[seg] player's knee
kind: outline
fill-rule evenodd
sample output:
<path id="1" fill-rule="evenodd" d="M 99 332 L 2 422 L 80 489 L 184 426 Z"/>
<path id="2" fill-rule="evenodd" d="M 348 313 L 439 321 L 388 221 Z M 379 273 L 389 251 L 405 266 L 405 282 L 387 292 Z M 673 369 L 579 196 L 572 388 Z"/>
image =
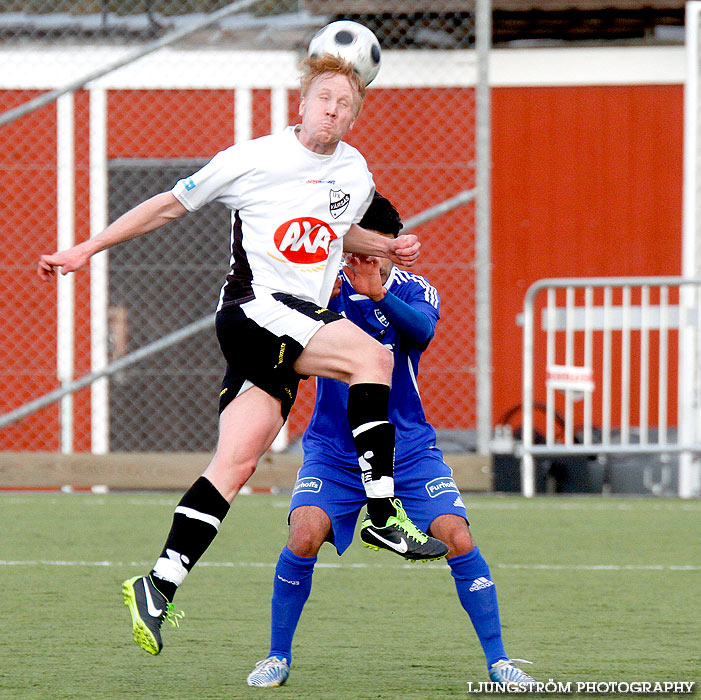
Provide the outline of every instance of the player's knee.
<path id="1" fill-rule="evenodd" d="M 446 544 L 449 548 L 448 558 L 469 553 L 475 546 L 467 522 L 462 518 L 458 516 L 447 515 L 438 517 L 432 524 L 430 530 L 432 535 Z"/>
<path id="2" fill-rule="evenodd" d="M 315 557 L 326 537 L 321 535 L 320 530 L 302 526 L 297 528 L 291 528 L 287 546 L 295 555 L 303 557 Z"/>
<path id="3" fill-rule="evenodd" d="M 256 466 L 255 462 L 238 463 L 234 464 L 215 455 L 203 475 L 217 488 L 224 498 L 231 502 L 246 482 L 253 474 Z"/>
<path id="4" fill-rule="evenodd" d="M 253 475 L 256 469 L 257 465 L 257 460 L 250 460 L 241 463 L 237 465 L 236 472 L 241 485 L 245 484 L 248 479 Z"/>
<path id="5" fill-rule="evenodd" d="M 393 352 L 388 348 L 383 345 L 380 349 L 380 364 L 383 370 L 391 377 L 393 370 L 394 361 L 394 357 Z"/>
<path id="6" fill-rule="evenodd" d="M 458 533 L 454 536 L 449 537 L 444 541 L 449 548 L 448 558 L 455 556 L 460 556 L 468 553 L 474 549 L 475 545 L 473 539 L 464 533 Z"/>
<path id="7" fill-rule="evenodd" d="M 241 485 L 245 484 L 248 479 L 252 476 L 256 469 L 257 465 L 257 459 L 253 457 L 239 457 L 237 458 L 231 458 L 226 468 L 231 476 L 232 480 Z"/>
<path id="8" fill-rule="evenodd" d="M 290 519 L 290 529 L 287 546 L 295 555 L 306 557 L 316 556 L 321 546 L 328 536 L 330 529 L 330 522 L 327 515 L 320 509 L 312 506 L 303 506 L 293 510 Z"/>
<path id="9" fill-rule="evenodd" d="M 394 361 L 393 354 L 391 350 L 377 343 L 373 343 L 367 352 L 364 351 L 358 355 L 358 372 L 367 372 L 378 379 L 385 379 L 391 382 Z"/>
<path id="10" fill-rule="evenodd" d="M 302 531 L 297 533 L 295 537 L 291 536 L 288 540 L 287 547 L 291 551 L 297 556 L 304 557 L 313 557 L 317 555 L 323 541 L 319 541 L 318 537 L 314 533 Z"/>

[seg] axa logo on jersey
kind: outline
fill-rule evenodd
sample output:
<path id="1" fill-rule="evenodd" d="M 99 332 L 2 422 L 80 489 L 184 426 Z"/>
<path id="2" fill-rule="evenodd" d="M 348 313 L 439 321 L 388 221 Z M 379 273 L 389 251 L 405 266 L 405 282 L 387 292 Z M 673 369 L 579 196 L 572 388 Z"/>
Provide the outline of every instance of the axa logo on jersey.
<path id="1" fill-rule="evenodd" d="M 291 262 L 301 264 L 308 264 L 321 262 L 327 259 L 329 254 L 329 248 L 331 241 L 339 237 L 326 222 L 312 217 L 303 217 L 290 220 L 278 227 L 274 235 L 274 242 L 276 247 L 285 258 Z"/>

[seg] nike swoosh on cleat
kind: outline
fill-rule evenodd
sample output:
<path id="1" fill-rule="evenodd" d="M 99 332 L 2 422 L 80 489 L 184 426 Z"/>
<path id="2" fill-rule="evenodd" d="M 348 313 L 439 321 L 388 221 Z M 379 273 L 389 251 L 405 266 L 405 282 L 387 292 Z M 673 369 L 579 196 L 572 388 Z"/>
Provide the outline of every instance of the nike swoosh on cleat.
<path id="1" fill-rule="evenodd" d="M 376 532 L 374 530 L 370 530 L 375 538 L 381 541 L 395 551 L 399 553 L 406 553 L 408 549 L 408 545 L 406 541 L 402 539 L 401 543 L 395 543 L 388 540 L 384 538 Z"/>
<path id="2" fill-rule="evenodd" d="M 143 584 L 145 592 L 147 606 L 147 610 L 149 615 L 155 618 L 159 617 L 163 611 L 162 609 L 157 609 L 154 603 L 148 586 L 145 579 L 141 579 Z"/>

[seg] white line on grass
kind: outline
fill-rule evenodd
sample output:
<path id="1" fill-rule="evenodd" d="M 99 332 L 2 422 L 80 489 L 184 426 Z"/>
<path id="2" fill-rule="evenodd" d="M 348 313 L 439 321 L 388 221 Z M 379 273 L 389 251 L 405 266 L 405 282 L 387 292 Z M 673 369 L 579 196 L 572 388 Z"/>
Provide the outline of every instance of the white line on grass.
<path id="1" fill-rule="evenodd" d="M 651 510 L 660 511 L 673 511 L 696 512 L 701 510 L 701 502 L 685 503 L 675 499 L 657 501 L 643 497 L 636 499 L 631 495 L 632 501 L 621 502 L 614 499 L 597 502 L 590 500 L 588 496 L 565 496 L 545 497 L 544 499 L 526 500 L 516 496 L 506 498 L 510 500 L 482 501 L 479 496 L 473 500 L 470 494 L 463 494 L 467 510 L 520 510 L 524 509 L 533 510 L 541 509 L 550 510 L 575 511 L 581 510 L 592 511 L 629 511 L 644 506 L 649 506 Z"/>
<path id="2" fill-rule="evenodd" d="M 502 564 L 492 565 L 500 569 L 575 571 L 701 571 L 701 565 L 619 565 L 597 564 L 593 565 L 525 564 Z M 82 567 L 138 567 L 143 568 L 151 565 L 146 562 L 96 561 L 74 560 L 0 560 L 0 566 L 49 566 Z M 447 568 L 447 564 L 427 563 L 421 565 L 409 563 L 401 564 L 331 563 L 317 563 L 316 568 L 343 569 L 411 569 L 416 571 Z M 277 564 L 268 562 L 199 562 L 197 567 L 226 568 L 274 568 Z"/>
<path id="3" fill-rule="evenodd" d="M 468 512 L 474 510 L 526 510 L 599 511 L 628 511 L 648 506 L 650 510 L 661 511 L 701 512 L 701 501 L 681 502 L 676 498 L 660 499 L 650 498 L 642 495 L 636 498 L 634 494 L 621 496 L 630 500 L 622 501 L 615 496 L 603 501 L 596 501 L 597 495 L 572 495 L 545 497 L 527 500 L 517 495 L 493 498 L 489 495 L 463 493 Z M 116 492 L 107 496 L 100 494 L 82 493 L 63 495 L 40 493 L 29 495 L 0 492 L 0 500 L 3 506 L 14 505 L 33 505 L 38 503 L 37 495 L 41 497 L 43 504 L 56 505 L 68 497 L 80 496 L 85 504 L 101 506 L 106 505 L 112 496 L 122 497 L 126 494 Z M 140 498 L 129 494 L 122 505 L 145 506 L 161 506 L 172 508 L 177 502 L 180 496 L 175 494 L 171 497 L 145 496 Z M 288 508 L 290 499 L 283 499 L 279 496 L 268 504 L 274 508 Z M 251 494 L 245 497 L 255 498 L 265 494 Z"/>

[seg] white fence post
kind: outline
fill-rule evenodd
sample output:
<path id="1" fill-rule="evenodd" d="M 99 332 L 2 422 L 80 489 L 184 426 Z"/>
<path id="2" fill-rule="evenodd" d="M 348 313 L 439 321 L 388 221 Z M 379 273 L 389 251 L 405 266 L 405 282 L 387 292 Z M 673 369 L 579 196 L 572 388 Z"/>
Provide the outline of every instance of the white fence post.
<path id="1" fill-rule="evenodd" d="M 74 97 L 72 93 L 60 96 L 57 101 L 57 249 L 62 250 L 74 246 L 75 178 L 74 123 Z M 73 275 L 59 275 L 57 282 L 57 375 L 62 387 L 71 382 L 73 378 L 75 334 L 74 330 L 75 286 Z M 69 394 L 62 398 L 60 404 L 60 452 L 67 454 L 73 453 L 73 397 Z"/>
<path id="2" fill-rule="evenodd" d="M 107 92 L 101 88 L 91 88 L 90 93 L 90 144 L 89 148 L 90 236 L 98 235 L 108 224 L 107 166 Z M 91 372 L 98 372 L 108 365 L 108 354 L 108 254 L 105 250 L 90 259 Z M 91 451 L 96 454 L 106 454 L 109 450 L 109 382 L 105 376 L 91 384 Z"/>

